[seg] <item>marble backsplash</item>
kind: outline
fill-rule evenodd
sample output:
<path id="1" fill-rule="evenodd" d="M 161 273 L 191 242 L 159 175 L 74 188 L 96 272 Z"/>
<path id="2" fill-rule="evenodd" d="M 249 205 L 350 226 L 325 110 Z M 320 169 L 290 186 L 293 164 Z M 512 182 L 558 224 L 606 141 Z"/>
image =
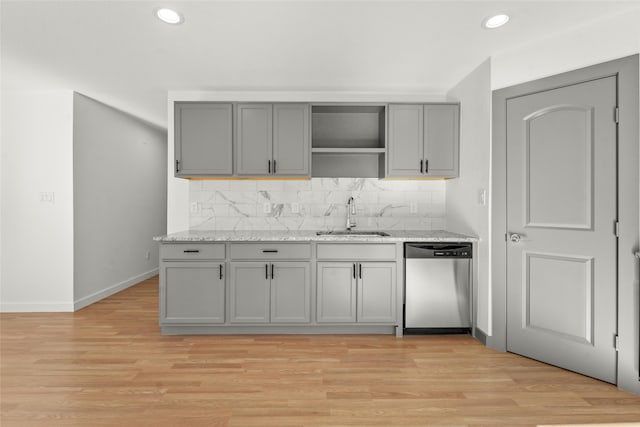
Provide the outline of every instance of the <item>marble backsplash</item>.
<path id="1" fill-rule="evenodd" d="M 189 181 L 190 230 L 341 230 L 345 228 L 347 211 L 346 204 L 349 197 L 355 197 L 357 230 L 430 230 L 445 229 L 445 181 L 397 180 L 383 180 L 363 178 L 313 178 L 309 180 L 215 180 Z"/>

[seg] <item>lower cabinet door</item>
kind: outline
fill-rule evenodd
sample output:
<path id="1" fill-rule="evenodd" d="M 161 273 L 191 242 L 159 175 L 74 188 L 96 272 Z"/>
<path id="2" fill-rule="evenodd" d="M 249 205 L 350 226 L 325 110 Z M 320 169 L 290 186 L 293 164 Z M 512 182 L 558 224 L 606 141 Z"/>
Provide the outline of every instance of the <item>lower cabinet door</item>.
<path id="1" fill-rule="evenodd" d="M 272 264 L 274 267 L 274 271 L 271 281 L 271 322 L 276 323 L 308 323 L 310 320 L 310 264 L 303 262 L 280 262 Z"/>
<path id="2" fill-rule="evenodd" d="M 225 323 L 225 279 L 224 262 L 163 262 L 161 268 L 160 316 L 162 323 Z"/>
<path id="3" fill-rule="evenodd" d="M 322 323 L 352 323 L 356 322 L 356 263 L 346 262 L 317 262 L 317 322 Z"/>
<path id="4" fill-rule="evenodd" d="M 376 322 L 383 323 L 396 321 L 396 297 L 397 293 L 396 284 L 396 264 L 392 262 L 363 262 L 358 265 L 357 314 L 357 318 L 358 322 Z"/>
<path id="5" fill-rule="evenodd" d="M 270 289 L 271 263 L 259 262 L 232 262 L 230 265 L 230 321 L 233 323 L 268 323 L 270 319 Z"/>

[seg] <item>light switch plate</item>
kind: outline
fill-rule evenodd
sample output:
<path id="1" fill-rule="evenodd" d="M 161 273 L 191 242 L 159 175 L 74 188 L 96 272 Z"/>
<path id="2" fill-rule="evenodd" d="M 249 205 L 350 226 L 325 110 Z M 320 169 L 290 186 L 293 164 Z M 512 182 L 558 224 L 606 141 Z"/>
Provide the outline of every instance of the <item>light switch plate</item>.
<path id="1" fill-rule="evenodd" d="M 40 192 L 39 195 L 39 199 L 41 203 L 55 203 L 55 196 L 54 192 Z"/>
<path id="2" fill-rule="evenodd" d="M 294 202 L 295 203 L 291 203 L 291 212 L 295 214 L 299 213 L 299 204 Z"/>
<path id="3" fill-rule="evenodd" d="M 411 202 L 410 205 L 410 213 L 412 214 L 416 214 L 418 210 L 417 205 L 417 203 L 413 202 Z"/>
<path id="4" fill-rule="evenodd" d="M 478 191 L 478 204 L 484 206 L 486 205 L 486 191 L 485 189 L 481 189 L 479 190 Z"/>
<path id="5" fill-rule="evenodd" d="M 263 205 L 263 213 L 267 214 L 271 213 L 271 203 L 265 202 Z"/>

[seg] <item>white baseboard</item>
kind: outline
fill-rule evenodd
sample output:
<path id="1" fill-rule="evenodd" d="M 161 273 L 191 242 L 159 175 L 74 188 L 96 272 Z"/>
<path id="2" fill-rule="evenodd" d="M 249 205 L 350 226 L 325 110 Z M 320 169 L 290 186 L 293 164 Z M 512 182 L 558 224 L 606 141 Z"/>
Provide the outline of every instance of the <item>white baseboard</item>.
<path id="1" fill-rule="evenodd" d="M 72 303 L 58 302 L 29 302 L 27 303 L 0 303 L 0 312 L 6 313 L 35 312 L 74 312 L 74 306 Z"/>
<path id="2" fill-rule="evenodd" d="M 73 305 L 73 311 L 77 311 L 89 305 L 108 297 L 158 274 L 159 270 L 160 269 L 156 268 L 149 271 L 133 277 L 95 293 L 82 298 L 75 301 Z"/>

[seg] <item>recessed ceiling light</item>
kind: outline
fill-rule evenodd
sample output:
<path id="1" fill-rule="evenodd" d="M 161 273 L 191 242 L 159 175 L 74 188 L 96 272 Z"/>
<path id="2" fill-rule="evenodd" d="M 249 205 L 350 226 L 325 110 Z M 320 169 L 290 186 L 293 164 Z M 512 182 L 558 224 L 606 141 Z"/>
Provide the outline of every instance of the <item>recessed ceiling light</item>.
<path id="1" fill-rule="evenodd" d="M 491 29 L 497 28 L 502 26 L 506 24 L 509 20 L 510 19 L 508 15 L 504 14 L 498 14 L 496 15 L 495 15 L 485 19 L 482 24 L 484 28 Z"/>
<path id="2" fill-rule="evenodd" d="M 156 14 L 159 19 L 166 23 L 171 24 L 177 24 L 181 23 L 183 19 L 181 15 L 177 12 L 171 9 L 166 8 L 162 8 L 157 10 Z"/>

